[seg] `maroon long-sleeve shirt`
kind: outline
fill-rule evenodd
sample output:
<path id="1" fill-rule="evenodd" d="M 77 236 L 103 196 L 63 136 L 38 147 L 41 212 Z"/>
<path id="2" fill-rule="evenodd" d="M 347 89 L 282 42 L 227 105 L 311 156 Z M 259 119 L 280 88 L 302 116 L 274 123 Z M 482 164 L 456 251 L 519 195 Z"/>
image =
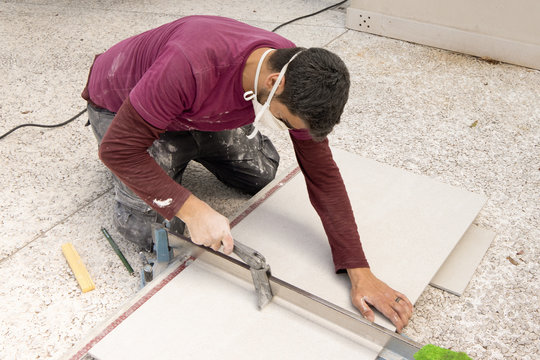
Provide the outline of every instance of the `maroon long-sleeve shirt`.
<path id="1" fill-rule="evenodd" d="M 191 193 L 170 178 L 146 151 L 160 135 L 168 130 L 180 131 L 185 130 L 219 131 L 239 127 L 253 122 L 254 114 L 251 103 L 243 99 L 242 74 L 246 59 L 255 49 L 263 47 L 281 48 L 294 47 L 293 43 L 276 34 L 229 19 L 205 16 L 194 16 L 180 19 L 121 42 L 96 58 L 91 70 L 87 86 L 82 97 L 98 106 L 117 113 L 100 146 L 99 155 L 103 162 L 146 203 L 168 219 L 174 217 Z M 368 266 L 361 244 L 352 210 L 341 175 L 332 157 L 327 141 L 315 142 L 303 131 L 290 131 L 299 165 L 305 177 L 310 200 L 321 219 L 329 241 L 336 270 Z"/>

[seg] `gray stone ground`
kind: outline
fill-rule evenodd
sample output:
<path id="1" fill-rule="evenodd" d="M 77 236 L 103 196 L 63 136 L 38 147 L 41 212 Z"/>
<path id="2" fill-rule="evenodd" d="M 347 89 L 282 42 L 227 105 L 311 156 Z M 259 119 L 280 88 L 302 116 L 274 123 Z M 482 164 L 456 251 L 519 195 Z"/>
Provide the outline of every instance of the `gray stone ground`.
<path id="1" fill-rule="evenodd" d="M 476 359 L 538 359 L 540 352 L 539 274 L 540 160 L 540 71 L 504 64 L 493 64 L 468 56 L 345 29 L 343 10 L 333 10 L 282 28 L 279 32 L 302 46 L 323 46 L 341 55 L 350 69 L 353 82 L 351 96 L 341 123 L 330 138 L 333 146 L 488 196 L 488 201 L 475 223 L 498 234 L 462 298 L 428 287 L 416 305 L 416 312 L 404 334 L 416 340 L 466 352 Z M 138 291 L 138 278 L 129 276 L 99 230 L 104 225 L 117 240 L 110 218 L 112 199 L 110 178 L 97 157 L 95 141 L 84 117 L 60 129 L 24 128 L 0 141 L 0 279 L 0 359 L 31 359 L 58 358 Z M 226 5 L 218 1 L 79 1 L 0 1 L 0 133 L 26 122 L 53 124 L 67 120 L 86 106 L 80 96 L 93 56 L 124 38 L 189 14 L 215 14 L 234 18 L 268 29 L 288 20 L 328 6 L 332 1 L 228 1 Z M 189 166 L 184 184 L 226 216 L 232 216 L 248 198 L 222 185 L 199 166 Z M 72 241 L 96 282 L 96 290 L 82 295 L 60 250 L 61 243 Z M 281 174 L 294 163 L 288 140 L 280 134 L 271 135 L 282 156 Z M 139 265 L 136 248 L 119 240 L 121 248 L 131 263 Z"/>

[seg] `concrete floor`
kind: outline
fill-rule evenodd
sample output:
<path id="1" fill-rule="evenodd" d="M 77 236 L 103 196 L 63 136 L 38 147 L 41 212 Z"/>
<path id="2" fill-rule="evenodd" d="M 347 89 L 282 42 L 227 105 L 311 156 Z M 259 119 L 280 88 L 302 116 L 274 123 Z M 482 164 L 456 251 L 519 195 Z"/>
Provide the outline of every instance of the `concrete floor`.
<path id="1" fill-rule="evenodd" d="M 485 195 L 489 200 L 475 223 L 498 234 L 462 298 L 428 287 L 416 305 L 416 311 L 404 334 L 416 340 L 466 352 L 475 359 L 538 359 L 540 352 L 539 270 L 540 242 L 540 71 L 504 64 L 487 63 L 476 58 L 345 29 L 344 10 L 336 9 L 279 29 L 279 33 L 305 47 L 326 47 L 342 56 L 349 68 L 353 82 L 350 99 L 341 123 L 330 137 L 333 146 Z M 136 247 L 121 241 L 110 220 L 112 198 L 110 178 L 97 157 L 95 141 L 84 116 L 69 125 L 56 129 L 23 128 L 0 141 L 0 212 L 0 345 L 0 359 L 58 358 L 138 291 L 138 279 L 129 275 L 100 232 L 102 225 L 109 230 L 134 268 L 140 267 Z M 188 14 L 207 14 L 227 16 L 270 30 L 280 23 L 331 5 L 333 1 L 228 1 L 226 5 L 218 1 L 125 0 L 81 1 L 0 1 L 0 135 L 21 123 L 55 124 L 67 120 L 86 106 L 80 96 L 93 56 L 122 39 Z M 226 216 L 233 216 L 248 197 L 222 185 L 199 166 L 189 166 L 184 184 Z M 96 283 L 96 290 L 82 294 L 59 248 L 66 242 L 73 242 Z M 281 173 L 296 164 L 286 135 L 271 135 L 282 156 Z"/>

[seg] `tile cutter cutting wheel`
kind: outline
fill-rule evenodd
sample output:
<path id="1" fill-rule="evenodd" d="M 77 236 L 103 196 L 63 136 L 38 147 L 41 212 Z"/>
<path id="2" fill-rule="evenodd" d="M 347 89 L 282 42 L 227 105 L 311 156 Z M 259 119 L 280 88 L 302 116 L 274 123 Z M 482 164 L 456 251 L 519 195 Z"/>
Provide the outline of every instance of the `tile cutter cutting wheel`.
<path id="1" fill-rule="evenodd" d="M 180 258 L 184 259 L 195 258 L 218 268 L 246 281 L 252 280 L 256 289 L 258 309 L 261 309 L 272 300 L 274 295 L 313 314 L 322 320 L 327 321 L 352 334 L 383 349 L 378 354 L 377 360 L 414 360 L 414 354 L 421 349 L 421 345 L 410 339 L 395 333 L 379 325 L 365 320 L 360 314 L 349 311 L 292 285 L 271 275 L 270 268 L 261 254 L 254 250 L 236 241 L 234 251 L 245 263 L 209 248 L 194 244 L 191 240 L 186 237 L 172 233 L 165 227 L 158 225 L 153 230 L 154 249 L 157 257 L 151 266 L 147 263 L 146 272 L 142 271 L 141 278 L 144 283 L 144 274 L 151 274 L 150 278 L 155 277 L 166 268 L 173 259 L 173 253 L 179 253 L 175 259 Z"/>

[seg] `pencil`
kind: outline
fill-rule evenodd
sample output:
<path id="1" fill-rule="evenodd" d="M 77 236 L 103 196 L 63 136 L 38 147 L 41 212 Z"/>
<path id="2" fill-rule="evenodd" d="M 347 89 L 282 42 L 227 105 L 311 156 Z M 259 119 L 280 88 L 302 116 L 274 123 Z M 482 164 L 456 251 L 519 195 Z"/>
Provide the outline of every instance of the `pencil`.
<path id="1" fill-rule="evenodd" d="M 105 237 L 109 242 L 115 252 L 121 260 L 124 265 L 130 274 L 131 275 L 133 275 L 134 271 L 114 240 L 113 240 L 111 236 L 108 232 L 103 226 L 101 230 Z"/>

